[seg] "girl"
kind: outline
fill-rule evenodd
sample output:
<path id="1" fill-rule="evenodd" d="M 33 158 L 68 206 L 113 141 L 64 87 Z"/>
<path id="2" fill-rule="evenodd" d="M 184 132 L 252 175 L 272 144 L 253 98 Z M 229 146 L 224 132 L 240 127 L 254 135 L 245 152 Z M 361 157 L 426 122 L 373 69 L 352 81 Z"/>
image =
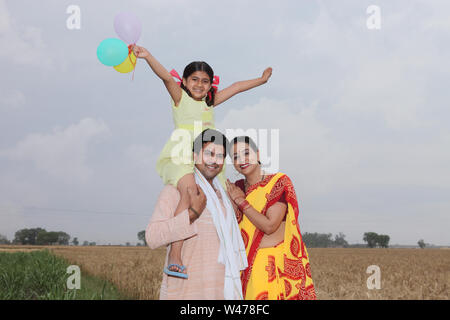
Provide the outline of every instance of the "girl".
<path id="1" fill-rule="evenodd" d="M 185 67 L 180 85 L 173 78 L 174 70 L 170 73 L 143 47 L 134 45 L 132 49 L 137 58 L 145 59 L 155 74 L 162 80 L 172 99 L 172 109 L 174 122 L 177 129 L 182 129 L 190 135 L 190 139 L 182 139 L 180 143 L 180 130 L 175 130 L 164 147 L 159 157 L 156 168 L 165 184 L 171 184 L 177 188 L 180 194 L 180 199 L 174 216 L 188 209 L 191 210 L 188 189 L 196 190 L 196 184 L 193 172 L 194 164 L 192 157 L 192 141 L 194 141 L 194 122 L 201 122 L 200 132 L 208 128 L 214 129 L 214 108 L 238 93 L 254 88 L 267 82 L 272 73 L 271 67 L 265 70 L 260 78 L 237 82 L 226 88 L 217 92 L 216 88 L 212 85 L 215 77 L 212 68 L 205 62 L 194 61 Z M 183 241 L 173 242 L 169 253 L 168 267 L 163 271 L 170 275 L 183 278 L 187 278 L 186 270 L 181 261 L 181 252 Z"/>

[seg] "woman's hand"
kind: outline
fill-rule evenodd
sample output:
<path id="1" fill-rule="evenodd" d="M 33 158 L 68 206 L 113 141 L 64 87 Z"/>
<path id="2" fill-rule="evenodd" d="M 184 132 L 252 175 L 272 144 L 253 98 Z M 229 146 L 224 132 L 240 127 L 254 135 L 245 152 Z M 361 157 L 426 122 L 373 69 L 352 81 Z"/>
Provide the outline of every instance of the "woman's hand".
<path id="1" fill-rule="evenodd" d="M 238 222 L 240 221 L 242 217 L 242 213 L 239 209 L 237 205 L 234 201 L 230 201 L 230 203 L 231 203 L 235 213 L 236 218 Z M 231 199 L 231 197 L 229 193 L 228 192 L 227 190 L 228 197 Z"/>
<path id="2" fill-rule="evenodd" d="M 238 205 L 243 201 L 245 200 L 245 193 L 238 187 L 234 184 L 229 181 L 229 179 L 228 178 L 226 182 L 227 190 L 227 191 L 231 199 L 234 203 Z"/>
<path id="3" fill-rule="evenodd" d="M 271 76 L 272 74 L 272 68 L 270 67 L 266 69 L 265 69 L 263 73 L 261 78 L 263 79 L 263 80 L 265 84 Z"/>
<path id="4" fill-rule="evenodd" d="M 133 45 L 132 48 L 134 55 L 138 58 L 145 58 L 149 56 L 150 54 L 148 50 L 143 47 L 137 46 L 138 45 Z"/>

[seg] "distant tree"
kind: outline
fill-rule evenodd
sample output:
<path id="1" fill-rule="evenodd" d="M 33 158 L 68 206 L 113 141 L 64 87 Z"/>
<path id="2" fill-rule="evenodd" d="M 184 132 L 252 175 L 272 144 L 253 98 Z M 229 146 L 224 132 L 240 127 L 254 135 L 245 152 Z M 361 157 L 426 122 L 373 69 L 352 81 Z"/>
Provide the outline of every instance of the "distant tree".
<path id="1" fill-rule="evenodd" d="M 96 246 L 96 242 L 89 242 L 89 246 Z"/>
<path id="2" fill-rule="evenodd" d="M 142 243 L 138 242 L 137 241 L 136 246 L 142 246 Z"/>
<path id="3" fill-rule="evenodd" d="M 44 232 L 46 232 L 46 230 L 41 228 L 33 228 L 29 229 L 23 229 L 19 230 L 15 233 L 15 237 L 13 241 L 13 242 L 17 244 L 28 245 L 36 245 L 37 243 L 38 234 Z"/>
<path id="4" fill-rule="evenodd" d="M 391 238 L 387 235 L 380 235 L 374 232 L 366 232 L 363 239 L 371 249 L 378 246 L 384 248 L 388 248 L 390 239 Z"/>
<path id="5" fill-rule="evenodd" d="M 57 243 L 60 245 L 69 245 L 70 235 L 64 232 L 60 231 L 56 233 L 58 234 L 57 240 Z"/>
<path id="6" fill-rule="evenodd" d="M 420 239 L 418 242 L 419 247 L 422 249 L 424 249 L 426 246 L 426 244 L 423 239 Z"/>
<path id="7" fill-rule="evenodd" d="M 84 241 L 83 244 L 83 246 L 89 246 L 89 242 L 88 241 Z"/>
<path id="8" fill-rule="evenodd" d="M 378 235 L 377 240 L 377 245 L 383 248 L 388 248 L 389 244 L 390 237 L 387 235 Z"/>
<path id="9" fill-rule="evenodd" d="M 44 230 L 38 233 L 36 241 L 36 244 L 41 245 L 54 245 L 58 244 L 58 232 L 56 232 L 52 231 L 48 232 Z"/>
<path id="10" fill-rule="evenodd" d="M 126 242 L 126 246 L 130 246 L 130 242 Z"/>
<path id="11" fill-rule="evenodd" d="M 331 233 L 325 234 L 316 233 L 312 233 L 304 232 L 306 233 L 302 234 L 302 239 L 307 247 L 328 247 L 332 246 L 334 242 L 332 239 L 332 235 Z"/>
<path id="12" fill-rule="evenodd" d="M 147 246 L 145 235 L 145 230 L 143 230 L 137 233 L 138 240 L 142 241 L 145 247 L 146 246 Z"/>
<path id="13" fill-rule="evenodd" d="M 72 241 L 72 243 L 74 246 L 78 246 L 79 244 L 78 238 L 76 237 L 74 237 Z"/>
<path id="14" fill-rule="evenodd" d="M 335 235 L 334 245 L 339 247 L 343 247 L 345 248 L 349 246 L 348 242 L 345 239 L 345 234 L 344 234 L 341 232 L 340 231 L 338 235 Z"/>
<path id="15" fill-rule="evenodd" d="M 378 234 L 374 232 L 367 232 L 365 233 L 364 234 L 363 241 L 366 242 L 367 242 L 368 247 L 372 248 L 376 247 L 378 239 Z"/>
<path id="16" fill-rule="evenodd" d="M 10 244 L 10 243 L 7 238 L 6 236 L 0 234 L 0 244 Z"/>

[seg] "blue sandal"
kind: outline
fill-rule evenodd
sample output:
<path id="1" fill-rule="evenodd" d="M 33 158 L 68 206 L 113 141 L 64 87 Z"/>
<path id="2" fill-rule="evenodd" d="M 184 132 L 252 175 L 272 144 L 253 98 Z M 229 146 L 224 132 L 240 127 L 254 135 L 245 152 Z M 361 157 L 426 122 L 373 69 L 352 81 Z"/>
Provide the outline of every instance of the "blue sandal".
<path id="1" fill-rule="evenodd" d="M 182 278 L 187 279 L 188 277 L 188 275 L 184 273 L 180 272 L 172 271 L 168 269 L 174 266 L 178 268 L 182 271 L 183 271 L 187 268 L 185 266 L 181 266 L 177 264 L 171 264 L 166 267 L 168 268 L 164 268 L 164 273 L 168 274 L 166 275 Z"/>

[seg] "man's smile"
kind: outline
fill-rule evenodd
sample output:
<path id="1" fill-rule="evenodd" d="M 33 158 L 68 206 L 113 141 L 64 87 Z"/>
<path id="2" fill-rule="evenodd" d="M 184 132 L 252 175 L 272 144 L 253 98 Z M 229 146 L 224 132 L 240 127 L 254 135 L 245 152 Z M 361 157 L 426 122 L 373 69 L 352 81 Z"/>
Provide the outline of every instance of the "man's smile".
<path id="1" fill-rule="evenodd" d="M 210 169 L 213 169 L 214 170 L 218 168 L 218 165 L 214 164 L 209 164 L 211 165 L 205 164 L 206 167 Z"/>

